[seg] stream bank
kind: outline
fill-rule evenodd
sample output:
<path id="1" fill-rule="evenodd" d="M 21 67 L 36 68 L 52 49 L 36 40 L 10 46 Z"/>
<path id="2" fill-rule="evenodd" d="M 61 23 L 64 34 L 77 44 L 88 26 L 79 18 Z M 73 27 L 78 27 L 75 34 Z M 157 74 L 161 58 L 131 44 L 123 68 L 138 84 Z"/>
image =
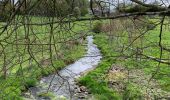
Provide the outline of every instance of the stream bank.
<path id="1" fill-rule="evenodd" d="M 55 96 L 55 100 L 57 98 L 62 98 L 74 100 L 82 99 L 86 96 L 81 96 L 87 94 L 88 96 L 88 93 L 85 87 L 81 86 L 80 88 L 76 83 L 76 79 L 80 77 L 82 73 L 84 73 L 88 70 L 92 69 L 96 67 L 100 61 L 102 57 L 100 51 L 97 47 L 93 42 L 93 36 L 88 36 L 87 39 L 87 54 L 82 58 L 71 64 L 67 66 L 63 69 L 58 72 L 58 73 L 41 78 L 40 82 L 39 83 L 36 87 L 33 87 L 29 88 L 29 90 L 31 94 L 31 98 L 37 100 L 48 100 L 52 99 L 50 98 L 44 94 L 48 92 L 47 91 Z M 83 92 L 83 94 L 80 93 Z"/>

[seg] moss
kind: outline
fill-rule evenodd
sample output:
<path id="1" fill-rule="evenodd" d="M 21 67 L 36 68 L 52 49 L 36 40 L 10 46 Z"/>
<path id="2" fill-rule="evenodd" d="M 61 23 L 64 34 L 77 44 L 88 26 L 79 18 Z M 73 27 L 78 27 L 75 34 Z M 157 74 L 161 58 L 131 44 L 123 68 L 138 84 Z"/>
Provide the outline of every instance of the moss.
<path id="1" fill-rule="evenodd" d="M 133 6 L 128 6 L 124 8 L 120 8 L 119 11 L 125 13 L 129 13 L 142 12 L 151 12 L 164 11 L 165 9 L 164 8 L 160 8 L 157 6 L 147 7 L 140 5 L 137 5 Z"/>

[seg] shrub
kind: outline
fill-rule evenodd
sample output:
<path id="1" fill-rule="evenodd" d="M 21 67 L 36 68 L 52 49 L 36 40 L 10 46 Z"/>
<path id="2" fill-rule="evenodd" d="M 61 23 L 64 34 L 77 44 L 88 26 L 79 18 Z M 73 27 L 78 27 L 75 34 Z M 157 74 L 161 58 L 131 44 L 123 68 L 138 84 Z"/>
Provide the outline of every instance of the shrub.
<path id="1" fill-rule="evenodd" d="M 1 9 L 3 9 L 3 11 L 0 11 L 0 21 L 2 21 L 6 22 L 10 17 L 11 12 L 12 10 L 10 9 L 13 9 L 12 5 L 8 2 L 5 3 L 5 2 L 1 0 L 2 5 L 0 5 L 4 7 L 2 8 L 1 6 Z M 6 6 L 3 6 L 4 5 Z"/>
<path id="2" fill-rule="evenodd" d="M 93 32 L 98 33 L 102 32 L 102 22 L 99 21 L 95 23 L 92 30 Z"/>
<path id="3" fill-rule="evenodd" d="M 81 14 L 80 8 L 79 7 L 75 7 L 73 13 L 74 13 L 74 17 L 78 18 Z"/>
<path id="4" fill-rule="evenodd" d="M 44 70 L 41 71 L 42 76 L 48 76 L 49 75 L 48 71 Z"/>
<path id="5" fill-rule="evenodd" d="M 36 86 L 37 80 L 37 79 L 33 77 L 31 78 L 27 78 L 25 79 L 25 83 L 27 88 Z"/>
<path id="6" fill-rule="evenodd" d="M 82 7 L 80 10 L 81 12 L 81 16 L 86 16 L 84 15 L 88 14 L 88 9 L 86 7 Z"/>
<path id="7" fill-rule="evenodd" d="M 155 29 L 155 25 L 154 22 L 151 21 L 147 23 L 146 27 L 147 25 L 146 29 L 147 27 L 147 30 L 151 30 Z"/>

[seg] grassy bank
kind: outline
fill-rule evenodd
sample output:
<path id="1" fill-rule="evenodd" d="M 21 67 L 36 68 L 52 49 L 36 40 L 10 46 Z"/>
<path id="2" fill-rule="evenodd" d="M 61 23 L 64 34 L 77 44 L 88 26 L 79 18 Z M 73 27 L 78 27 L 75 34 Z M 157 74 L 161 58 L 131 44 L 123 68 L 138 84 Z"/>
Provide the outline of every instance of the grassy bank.
<path id="1" fill-rule="evenodd" d="M 58 60 L 54 61 L 54 64 L 55 68 L 54 68 L 51 66 L 50 65 L 45 67 L 42 69 L 37 66 L 38 65 L 32 65 L 34 66 L 23 68 L 21 72 L 17 72 L 17 75 L 14 74 L 9 76 L 7 77 L 9 78 L 5 79 L 1 78 L 1 80 L 0 89 L 3 90 L 0 95 L 1 99 L 6 100 L 12 100 L 10 99 L 17 100 L 22 100 L 22 92 L 27 91 L 28 88 L 31 87 L 35 86 L 37 82 L 38 82 L 40 78 L 51 74 L 54 73 L 59 70 L 63 68 L 67 65 L 70 64 L 76 60 L 82 57 L 85 53 L 85 47 L 80 45 L 70 51 L 65 52 L 66 54 L 62 60 Z M 75 53 L 76 52 L 78 53 Z"/>
<path id="2" fill-rule="evenodd" d="M 101 62 L 94 71 L 88 72 L 90 73 L 80 79 L 80 84 L 86 86 L 94 96 L 97 100 L 128 100 L 126 99 L 133 100 L 139 100 L 149 98 L 154 100 L 154 99 L 167 97 L 170 91 L 169 92 L 170 80 L 169 76 L 170 70 L 169 65 L 164 64 L 160 64 L 159 69 L 159 70 L 155 76 L 155 77 L 151 79 L 150 83 L 148 83 L 148 81 L 151 77 L 152 73 L 154 73 L 157 68 L 158 62 L 153 61 L 155 60 L 140 58 L 142 59 L 136 59 L 136 55 L 132 55 L 137 52 L 132 49 L 133 48 L 144 48 L 143 50 L 143 54 L 159 58 L 160 54 L 160 47 L 155 45 L 159 44 L 159 41 L 160 25 L 158 25 L 158 26 L 148 32 L 140 38 L 135 41 L 132 45 L 128 44 L 133 40 L 129 40 L 128 35 L 128 33 L 123 31 L 123 32 L 119 30 L 120 31 L 111 32 L 113 33 L 110 37 L 110 33 L 104 32 L 106 33 L 99 33 L 95 35 L 95 43 L 97 44 L 101 51 L 104 57 Z M 113 66 L 113 65 L 117 66 L 121 66 L 125 72 L 124 79 L 119 80 L 115 79 L 115 73 L 112 73 L 113 80 L 113 82 L 110 87 L 110 85 L 108 77 L 109 71 Z M 162 39 L 162 44 L 164 45 L 168 45 L 170 41 L 169 41 L 168 37 L 169 37 L 168 33 L 169 31 L 164 29 Z M 168 59 L 169 52 L 163 51 L 163 56 L 161 57 L 165 59 L 167 58 Z M 136 36 L 141 35 L 134 32 L 137 30 L 133 31 L 132 36 Z M 118 77 L 122 77 L 122 74 L 118 74 Z M 124 49 L 126 48 L 126 51 L 122 51 L 122 47 Z M 116 89 L 120 87 L 124 87 L 119 90 L 120 89 Z M 130 56 L 127 59 L 126 56 Z M 113 37 L 115 36 L 120 36 L 118 37 Z M 119 84 L 117 85 L 114 84 Z M 147 93 L 152 93 L 150 94 Z"/>
<path id="3" fill-rule="evenodd" d="M 105 79 L 106 74 L 108 70 L 111 66 L 114 62 L 115 64 L 116 59 L 114 59 L 111 57 L 105 57 L 106 56 L 113 56 L 117 55 L 111 52 L 108 43 L 107 45 L 107 40 L 106 36 L 102 35 L 96 35 L 94 40 L 96 41 L 94 41 L 98 46 L 98 48 L 100 48 L 102 55 L 103 53 L 104 58 L 103 58 L 101 62 L 97 67 L 96 69 L 90 72 L 85 76 L 81 78 L 80 79 L 79 81 L 81 85 L 83 85 L 87 87 L 97 100 L 109 100 L 113 99 L 115 100 L 120 99 L 120 95 L 116 93 L 113 89 L 110 89 L 108 85 L 106 80 Z"/>
<path id="4" fill-rule="evenodd" d="M 108 76 L 107 75 L 109 70 L 112 66 L 112 65 L 117 63 L 118 61 L 116 57 L 114 56 L 119 56 L 120 54 L 114 50 L 113 45 L 110 45 L 108 40 L 109 38 L 105 33 L 101 33 L 96 35 L 95 36 L 95 42 L 98 46 L 98 48 L 100 48 L 102 55 L 103 53 L 103 58 L 100 63 L 95 70 L 94 70 L 90 72 L 79 80 L 80 84 L 86 86 L 93 95 L 96 100 L 120 100 L 129 98 L 132 99 L 136 100 L 137 98 L 141 97 L 141 93 L 138 87 L 132 83 L 128 83 L 126 87 L 126 91 L 119 93 L 121 92 L 115 91 L 117 90 L 109 86 L 110 85 L 108 80 L 107 79 Z M 127 98 L 126 97 L 127 95 Z"/>
<path id="5" fill-rule="evenodd" d="M 0 37 L 0 40 L 6 40 L 1 43 L 5 46 L 4 52 L 2 53 L 6 54 L 6 59 L 9 63 L 8 65 L 4 66 L 5 61 L 3 60 L 4 56 L 5 55 L 1 55 L 0 62 L 0 66 L 1 71 L 0 76 L 0 99 L 7 100 L 18 100 L 22 99 L 22 92 L 23 92 L 27 91 L 29 87 L 34 87 L 41 77 L 54 73 L 59 70 L 72 63 L 76 60 L 82 57 L 85 53 L 85 46 L 82 45 L 87 41 L 83 39 L 87 36 L 88 27 L 83 24 L 88 24 L 85 22 L 75 22 L 70 24 L 66 23 L 62 24 L 58 23 L 53 24 L 54 29 L 51 32 L 51 27 L 49 24 L 45 25 L 38 25 L 28 26 L 24 27 L 24 25 L 19 25 L 16 29 L 16 25 L 9 25 L 9 26 Z M 49 22 L 49 18 L 37 17 L 31 17 L 30 15 L 30 23 L 42 23 Z M 50 46 L 48 45 L 42 45 L 44 44 L 48 44 L 50 40 L 50 34 L 54 35 L 51 41 L 56 45 L 52 45 L 51 49 L 53 50 L 49 51 Z M 26 37 L 26 34 L 29 34 L 27 38 L 29 38 L 29 43 L 31 43 L 27 45 L 25 37 Z M 15 20 L 22 21 L 22 19 L 20 16 L 18 19 Z M 6 23 L 0 23 L 1 27 L 2 26 Z M 6 77 L 4 74 L 5 70 L 7 72 Z M 9 44 L 5 42 L 8 40 Z M 2 48 L 0 48 L 1 52 Z M 51 63 L 53 63 L 53 67 L 52 65 Z"/>

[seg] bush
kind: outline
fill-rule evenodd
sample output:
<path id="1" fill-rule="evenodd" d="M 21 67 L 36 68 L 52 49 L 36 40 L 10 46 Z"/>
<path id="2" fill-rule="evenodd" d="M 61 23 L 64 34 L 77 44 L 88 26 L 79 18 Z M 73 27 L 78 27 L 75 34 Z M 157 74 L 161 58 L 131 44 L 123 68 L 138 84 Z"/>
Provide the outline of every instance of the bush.
<path id="1" fill-rule="evenodd" d="M 49 75 L 48 71 L 44 70 L 41 71 L 42 76 L 48 76 Z"/>
<path id="2" fill-rule="evenodd" d="M 0 8 L 2 9 L 3 7 L 3 11 L 0 11 L 0 21 L 4 21 L 5 22 L 10 18 L 11 12 L 12 10 L 10 9 L 13 9 L 12 5 L 8 2 L 5 4 L 3 3 L 5 2 L 1 0 L 2 5 L 3 5 L 6 5 Z"/>
<path id="3" fill-rule="evenodd" d="M 78 18 L 81 14 L 80 8 L 79 7 L 75 7 L 73 12 L 74 16 L 74 17 Z"/>
<path id="4" fill-rule="evenodd" d="M 102 32 L 102 22 L 99 21 L 95 23 L 92 30 L 93 32 L 98 33 Z"/>
<path id="5" fill-rule="evenodd" d="M 86 7 L 82 7 L 80 10 L 81 12 L 81 16 L 86 16 L 84 15 L 88 14 L 88 9 Z"/>
<path id="6" fill-rule="evenodd" d="M 150 22 L 152 21 L 148 22 L 146 26 L 147 30 L 151 30 L 155 29 L 155 25 L 154 22 Z"/>
<path id="7" fill-rule="evenodd" d="M 37 79 L 33 77 L 31 78 L 26 78 L 25 80 L 26 88 L 28 88 L 36 86 L 37 80 Z"/>

